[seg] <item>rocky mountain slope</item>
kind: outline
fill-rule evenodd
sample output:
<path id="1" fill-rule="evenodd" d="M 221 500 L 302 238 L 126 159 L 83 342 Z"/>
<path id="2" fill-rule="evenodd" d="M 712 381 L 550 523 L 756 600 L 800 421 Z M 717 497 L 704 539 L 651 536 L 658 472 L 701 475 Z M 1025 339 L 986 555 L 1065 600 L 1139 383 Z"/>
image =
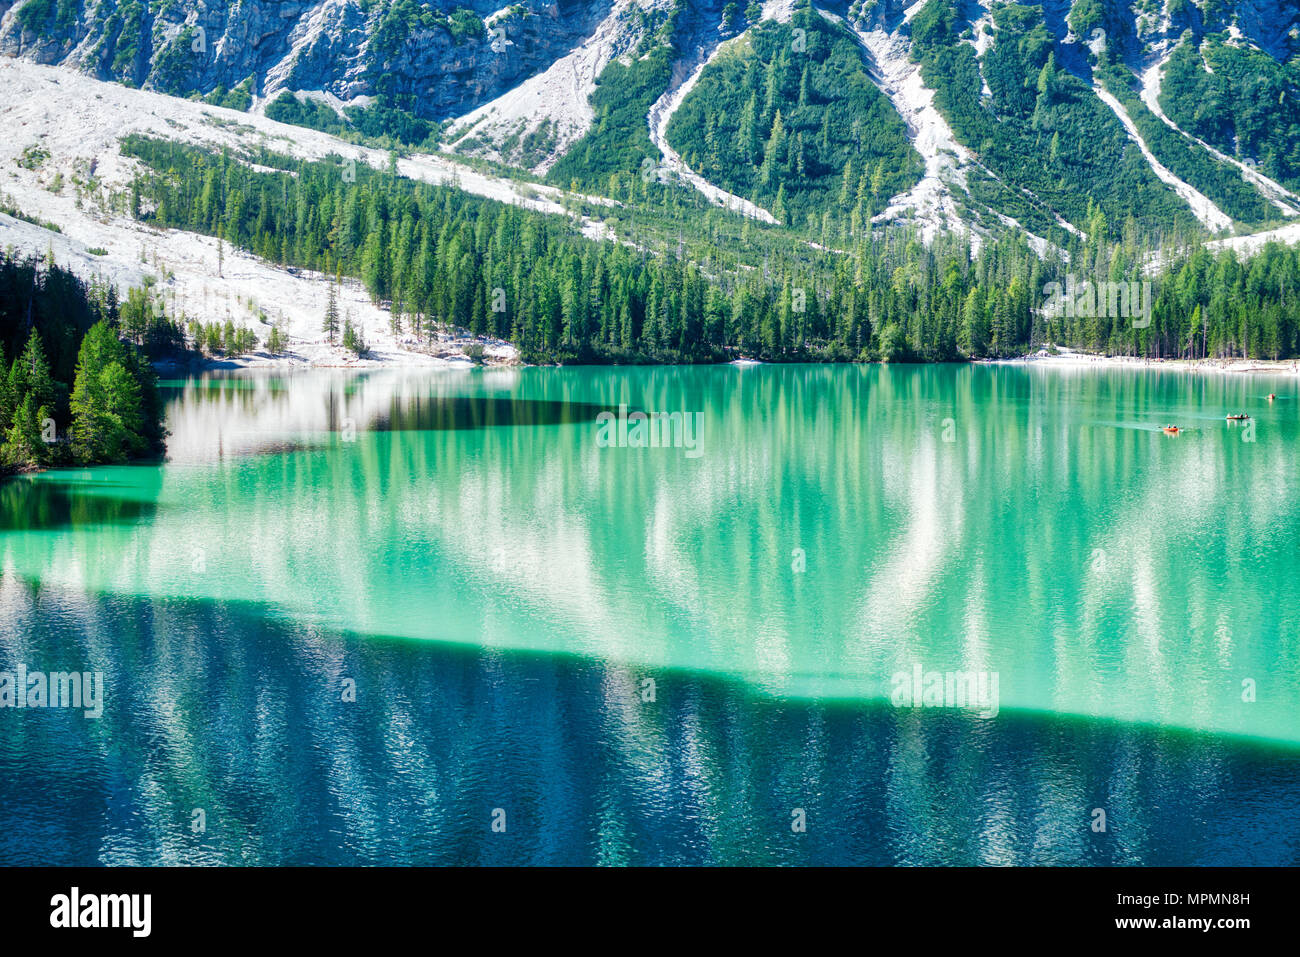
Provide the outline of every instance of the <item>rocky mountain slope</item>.
<path id="1" fill-rule="evenodd" d="M 806 228 L 824 211 L 821 234 L 847 234 L 854 210 L 875 225 L 920 225 L 928 238 L 947 230 L 976 240 L 1014 230 L 1042 250 L 1098 228 L 1142 236 L 1215 236 L 1275 229 L 1300 214 L 1300 10 L 1292 0 L 1047 0 L 1034 6 L 983 0 L 691 0 L 253 0 L 0 0 L 0 54 L 74 68 L 91 76 L 341 132 L 478 156 L 628 201 L 644 182 L 681 184 L 745 216 Z M 743 151 L 686 128 L 686 118 L 737 134 L 733 117 L 718 113 L 719 91 L 736 82 L 753 83 L 762 124 Z M 839 115 L 846 109 L 875 111 L 872 97 L 801 90 L 799 77 L 839 75 L 852 85 L 860 72 L 913 148 L 884 150 L 892 125 Z M 804 70 L 809 24 L 796 19 L 805 14 L 854 43 L 856 64 L 833 38 L 815 44 L 811 55 L 841 58 Z M 825 124 L 819 110 L 868 138 L 853 150 L 810 142 Z M 778 112 L 787 126 L 796 109 L 801 130 L 772 129 Z M 816 166 L 820 155 L 836 156 L 836 170 Z M 763 162 L 770 141 L 782 162 Z M 786 79 L 773 86 L 774 59 Z M 785 24 L 777 41 L 765 25 Z M 745 74 L 749 62 L 770 75 Z"/>
<path id="2" fill-rule="evenodd" d="M 613 5 L 607 0 L 528 0 L 503 6 L 494 0 L 423 3 L 406 0 L 12 0 L 0 0 L 0 10 L 7 8 L 0 31 L 0 53 L 26 57 L 45 63 L 68 63 L 97 77 L 180 95 L 235 89 L 244 84 L 253 96 L 270 96 L 282 89 L 327 91 L 344 101 L 380 94 L 392 97 L 420 116 L 437 119 L 461 113 L 545 68 L 588 38 Z"/>

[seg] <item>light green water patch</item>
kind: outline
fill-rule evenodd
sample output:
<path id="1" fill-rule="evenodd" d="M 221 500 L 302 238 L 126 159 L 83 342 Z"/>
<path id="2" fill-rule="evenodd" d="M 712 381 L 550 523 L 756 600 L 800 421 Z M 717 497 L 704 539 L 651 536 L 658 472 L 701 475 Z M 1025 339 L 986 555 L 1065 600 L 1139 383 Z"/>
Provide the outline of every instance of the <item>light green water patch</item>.
<path id="1" fill-rule="evenodd" d="M 599 658 L 646 668 L 676 668 L 731 676 L 768 695 L 888 700 L 906 675 L 973 671 L 998 678 L 998 708 L 1063 713 L 1300 742 L 1300 458 L 1296 403 L 1262 401 L 1260 380 L 1125 370 L 1061 370 L 1001 366 L 887 367 L 764 366 L 754 368 L 546 369 L 256 376 L 186 382 L 170 404 L 171 460 L 163 466 L 48 473 L 0 486 L 0 569 L 27 578 L 85 591 L 250 602 L 299 623 L 358 633 Z M 598 416 L 618 408 L 684 414 L 699 427 L 696 448 L 601 443 Z M 1222 419 L 1236 410 L 1253 415 L 1248 429 Z M 1168 421 L 1190 430 L 1174 438 L 1158 431 Z"/>

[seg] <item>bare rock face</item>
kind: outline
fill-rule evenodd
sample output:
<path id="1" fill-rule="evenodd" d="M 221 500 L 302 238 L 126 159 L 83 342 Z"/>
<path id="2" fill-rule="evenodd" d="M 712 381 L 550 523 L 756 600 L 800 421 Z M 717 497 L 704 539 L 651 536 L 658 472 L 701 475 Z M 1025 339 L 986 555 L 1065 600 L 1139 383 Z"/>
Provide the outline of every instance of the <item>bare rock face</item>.
<path id="1" fill-rule="evenodd" d="M 0 0 L 0 54 L 74 66 L 96 77 L 181 95 L 240 87 L 254 96 L 270 98 L 282 90 L 322 90 L 345 101 L 385 94 L 422 118 L 438 120 L 459 116 L 510 91 L 573 52 L 597 41 L 594 35 L 618 6 L 663 11 L 676 5 L 677 37 L 687 51 L 717 25 L 726 0 L 523 0 L 507 5 L 505 0 Z M 1058 43 L 1058 61 L 1073 71 L 1087 70 L 1084 46 L 1099 29 L 1112 49 L 1133 66 L 1159 56 L 1187 34 L 1226 33 L 1283 60 L 1300 53 L 1300 9 L 1294 0 L 1167 0 L 1139 5 L 1126 0 L 1024 0 L 1043 9 L 1046 26 Z M 907 32 L 907 16 L 920 8 L 915 0 L 817 0 L 816 6 L 864 26 Z M 987 19 L 994 0 L 946 0 L 971 25 Z M 634 10 L 619 26 L 633 44 L 642 27 Z M 629 46 L 603 34 L 597 42 L 619 49 Z"/>
<path id="2" fill-rule="evenodd" d="M 608 13 L 614 0 L 522 0 L 504 9 L 497 0 L 147 0 L 0 0 L 0 53 L 48 63 L 68 63 L 97 77 L 180 95 L 234 88 L 245 82 L 253 95 L 270 96 L 282 89 L 327 91 L 345 100 L 382 93 L 406 98 L 407 108 L 425 118 L 439 119 L 466 111 L 503 92 L 581 44 Z"/>
<path id="3" fill-rule="evenodd" d="M 1254 45 L 1282 61 L 1300 53 L 1300 6 L 1293 0 L 1156 0 L 1152 3 L 1140 4 L 1127 0 L 1015 0 L 1025 6 L 1041 6 L 1045 25 L 1058 44 L 1077 47 L 1090 41 L 1099 29 L 1105 36 L 1108 45 L 1133 64 L 1169 51 L 1188 31 L 1195 38 L 1223 32 Z M 822 0 L 817 6 L 850 19 L 861 28 L 906 32 L 908 16 L 921 9 L 916 0 Z M 972 24 L 988 17 L 996 0 L 945 0 L 954 7 L 960 19 Z M 1058 61 L 1083 63 L 1086 57 L 1072 57 L 1068 48 Z M 1081 23 L 1088 25 L 1081 36 L 1072 28 Z"/>
<path id="4" fill-rule="evenodd" d="M 1229 5 L 1236 16 L 1235 25 L 1242 35 L 1278 59 L 1284 60 L 1300 52 L 1300 7 L 1292 0 L 1239 0 Z"/>

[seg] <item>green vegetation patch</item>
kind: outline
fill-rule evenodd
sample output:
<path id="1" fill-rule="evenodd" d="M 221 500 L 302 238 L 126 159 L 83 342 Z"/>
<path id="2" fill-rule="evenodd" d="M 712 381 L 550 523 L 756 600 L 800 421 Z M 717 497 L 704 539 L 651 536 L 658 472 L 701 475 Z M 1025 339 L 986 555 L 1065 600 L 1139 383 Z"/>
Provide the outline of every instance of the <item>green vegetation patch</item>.
<path id="1" fill-rule="evenodd" d="M 289 91 L 284 91 L 266 107 L 266 117 L 279 122 L 314 129 L 354 141 L 385 148 L 395 145 L 431 149 L 436 147 L 441 129 L 439 124 L 419 118 L 412 112 L 410 98 L 376 96 L 369 107 L 346 106 L 342 117 L 328 104 L 309 98 L 300 99 Z"/>
<path id="2" fill-rule="evenodd" d="M 831 209 L 847 217 L 853 210 L 864 223 L 884 208 L 890 197 L 915 185 L 923 174 L 923 161 L 911 146 L 902 119 L 870 79 L 859 43 L 845 28 L 829 22 L 805 5 L 796 11 L 790 23 L 762 22 L 702 72 L 699 82 L 671 120 L 666 138 L 689 166 L 710 181 L 775 213 L 779 221 L 801 225 Z"/>
<path id="3" fill-rule="evenodd" d="M 1227 44 L 1220 38 L 1209 38 L 1200 50 L 1193 43 L 1181 43 L 1165 66 L 1159 101 L 1166 114 L 1181 128 L 1227 154 L 1255 163 L 1260 171 L 1294 190 L 1300 190 L 1300 62 L 1280 63 L 1262 51 Z"/>
<path id="4" fill-rule="evenodd" d="M 94 281 L 87 283 L 49 260 L 43 261 L 0 254 L 0 472 L 64 465 L 82 465 L 115 462 L 161 453 L 164 444 L 163 409 L 156 379 L 144 352 L 120 338 L 122 313 L 114 286 Z M 144 295 L 135 290 L 136 309 L 144 308 Z"/>
<path id="5" fill-rule="evenodd" d="M 64 33 L 74 28 L 82 10 L 82 0 L 29 0 L 14 14 L 25 31 L 33 34 L 51 36 Z"/>
<path id="6" fill-rule="evenodd" d="M 1198 144 L 1172 129 L 1146 107 L 1136 89 L 1136 78 L 1125 66 L 1103 59 L 1095 71 L 1105 87 L 1123 105 L 1143 139 L 1156 158 L 1176 175 L 1202 193 L 1236 221 L 1251 225 L 1261 225 L 1279 218 L 1279 211 L 1261 196 L 1243 177 L 1239 169 L 1214 157 Z"/>
<path id="7" fill-rule="evenodd" d="M 1000 210 L 1040 235 L 1060 239 L 1057 216 L 1090 234 L 1099 229 L 1114 239 L 1127 232 L 1155 240 L 1163 236 L 1201 234 L 1201 228 L 1183 201 L 1156 177 L 1118 119 L 1095 95 L 1090 86 L 1057 67 L 1041 7 L 1007 3 L 994 6 L 995 41 L 980 62 L 972 46 L 958 40 L 964 25 L 951 0 L 931 0 L 912 21 L 914 49 L 927 85 L 936 90 L 935 102 L 959 138 L 995 176 L 1018 189 L 987 198 Z M 990 95 L 981 95 L 986 82 Z"/>
<path id="8" fill-rule="evenodd" d="M 646 164 L 658 165 L 662 155 L 650 140 L 647 119 L 651 105 L 667 90 L 676 49 L 663 42 L 641 58 L 628 63 L 614 60 L 603 71 L 590 98 L 595 115 L 592 126 L 549 171 L 547 181 L 563 186 L 603 192 L 616 198 L 628 198 L 643 193 L 648 177 L 642 176 Z"/>

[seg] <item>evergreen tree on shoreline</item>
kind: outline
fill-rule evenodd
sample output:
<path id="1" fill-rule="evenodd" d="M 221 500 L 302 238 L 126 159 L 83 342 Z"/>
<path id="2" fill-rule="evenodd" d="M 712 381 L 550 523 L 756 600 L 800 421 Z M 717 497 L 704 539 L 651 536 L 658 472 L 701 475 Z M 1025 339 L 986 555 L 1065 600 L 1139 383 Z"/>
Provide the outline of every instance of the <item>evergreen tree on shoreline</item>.
<path id="1" fill-rule="evenodd" d="M 145 353 L 122 339 L 116 286 L 99 280 L 85 281 L 46 259 L 23 258 L 0 253 L 0 357 L 15 356 L 12 362 L 0 361 L 0 472 L 52 466 L 94 464 L 161 452 L 165 444 L 164 409 L 156 378 Z M 146 295 L 132 289 L 129 304 L 131 336 L 169 349 L 179 339 L 179 326 L 150 308 Z M 68 382 L 75 383 L 70 402 Z"/>
<path id="2" fill-rule="evenodd" d="M 6 464 L 18 466 L 28 465 L 38 467 L 47 464 L 51 456 L 49 446 L 44 442 L 42 424 L 49 419 L 50 412 L 47 406 L 38 406 L 34 394 L 28 393 L 14 412 L 12 425 L 4 435 L 3 458 Z"/>
<path id="3" fill-rule="evenodd" d="M 141 383 L 139 360 L 133 360 L 126 347 L 107 323 L 101 322 L 92 327 L 83 340 L 79 354 L 76 379 L 71 400 L 72 422 L 72 453 L 78 462 L 89 463 L 121 462 L 149 451 L 150 442 L 145 429 L 147 386 Z"/>

